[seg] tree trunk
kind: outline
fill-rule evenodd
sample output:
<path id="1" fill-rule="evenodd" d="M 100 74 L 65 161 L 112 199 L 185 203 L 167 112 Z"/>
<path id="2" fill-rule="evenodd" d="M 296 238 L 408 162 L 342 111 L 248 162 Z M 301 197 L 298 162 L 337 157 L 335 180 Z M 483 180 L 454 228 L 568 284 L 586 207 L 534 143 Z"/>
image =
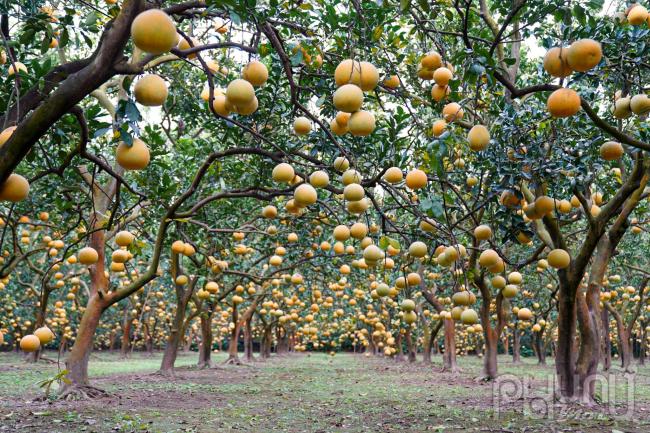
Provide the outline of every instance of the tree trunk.
<path id="1" fill-rule="evenodd" d="M 132 321 L 130 313 L 129 304 L 125 308 L 122 327 L 122 334 L 120 352 L 121 357 L 124 358 L 128 357 L 131 344 L 131 335 Z"/>
<path id="2" fill-rule="evenodd" d="M 66 368 L 69 372 L 67 377 L 71 383 L 67 384 L 63 387 L 64 393 L 67 388 L 74 386 L 85 386 L 89 385 L 88 376 L 88 362 L 93 346 L 94 335 L 99 323 L 101 315 L 104 309 L 103 304 L 98 295 L 92 295 L 89 299 L 88 303 L 81 320 L 76 337 L 75 342 L 66 360 Z"/>
<path id="3" fill-rule="evenodd" d="M 238 313 L 237 306 L 233 303 L 232 322 L 234 326 L 231 331 L 229 344 L 228 345 L 228 359 L 224 362 L 229 363 L 240 364 L 241 362 L 238 356 L 238 341 L 240 333 L 241 326 L 238 317 Z"/>
<path id="4" fill-rule="evenodd" d="M 444 320 L 444 342 L 443 365 L 443 371 L 447 371 L 455 373 L 459 371 L 456 358 L 455 331 L 454 321 L 450 318 L 448 318 Z"/>
<path id="5" fill-rule="evenodd" d="M 558 377 L 559 386 L 559 390 L 562 396 L 566 397 L 570 397 L 574 396 L 576 391 L 575 368 L 577 348 L 576 341 L 576 326 L 577 310 L 575 293 L 565 280 L 560 277 L 560 287 L 558 295 L 558 336 L 555 359 L 556 373 Z"/>
<path id="6" fill-rule="evenodd" d="M 603 308 L 601 312 L 602 336 L 602 354 L 601 359 L 603 371 L 609 371 L 611 367 L 611 359 L 612 351 L 610 333 L 610 326 L 609 312 L 607 308 Z"/>
<path id="7" fill-rule="evenodd" d="M 253 351 L 253 342 L 251 322 L 252 322 L 252 316 L 246 319 L 244 327 L 244 345 L 245 357 L 246 361 L 250 362 L 254 360 Z"/>
<path id="8" fill-rule="evenodd" d="M 641 323 L 640 341 L 639 346 L 639 357 L 638 361 L 639 365 L 645 365 L 646 352 L 647 346 L 647 334 L 645 321 Z"/>
<path id="9" fill-rule="evenodd" d="M 177 297 L 177 306 L 167 340 L 159 372 L 164 375 L 173 375 L 174 367 L 178 352 L 179 346 L 183 338 L 182 331 L 184 323 L 186 309 L 189 298 L 181 297 L 179 300 Z"/>
<path id="10" fill-rule="evenodd" d="M 543 330 L 534 333 L 534 338 L 535 352 L 538 359 L 538 365 L 546 365 L 546 349 L 544 346 L 542 339 Z"/>
<path id="11" fill-rule="evenodd" d="M 407 358 L 410 363 L 412 363 L 416 361 L 416 348 L 414 343 L 412 339 L 410 328 L 408 328 L 406 332 L 405 337 L 407 345 L 408 355 L 407 353 Z"/>
<path id="12" fill-rule="evenodd" d="M 521 362 L 520 347 L 520 341 L 521 337 L 520 332 L 517 326 L 517 322 L 515 322 L 515 325 L 513 329 L 513 363 L 516 364 L 520 364 Z"/>
<path id="13" fill-rule="evenodd" d="M 213 314 L 211 313 L 200 314 L 201 334 L 201 343 L 199 347 L 199 359 L 197 364 L 199 368 L 211 368 L 213 365 L 211 359 L 212 348 L 213 344 L 212 321 Z"/>

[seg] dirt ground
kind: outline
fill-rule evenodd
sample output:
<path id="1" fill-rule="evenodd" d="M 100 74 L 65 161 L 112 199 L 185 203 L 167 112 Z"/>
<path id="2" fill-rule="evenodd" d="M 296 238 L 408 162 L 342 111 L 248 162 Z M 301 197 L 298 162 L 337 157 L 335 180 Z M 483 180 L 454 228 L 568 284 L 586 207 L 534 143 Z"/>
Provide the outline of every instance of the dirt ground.
<path id="1" fill-rule="evenodd" d="M 531 359 L 524 359 L 524 364 L 514 365 L 505 356 L 500 361 L 501 380 L 495 384 L 476 381 L 480 371 L 480 358 L 460 358 L 461 374 L 440 372 L 439 358 L 432 364 L 397 362 L 391 359 L 342 354 L 331 357 L 323 354 L 275 356 L 264 362 L 257 361 L 243 366 L 223 365 L 223 355 L 215 355 L 215 368 L 200 370 L 194 368 L 197 354 L 181 354 L 175 378 L 154 375 L 161 356 L 133 353 L 129 359 L 121 359 L 118 354 L 99 353 L 93 354 L 90 371 L 93 385 L 109 392 L 109 397 L 84 401 L 33 400 L 45 394 L 37 383 L 57 375 L 57 365 L 52 363 L 27 364 L 16 354 L 0 353 L 0 432 L 165 432 L 256 432 L 307 432 L 320 433 L 349 432 L 579 432 L 650 432 L 650 367 L 642 367 L 629 382 L 620 372 L 612 376 L 611 403 L 604 401 L 595 407 L 561 405 L 551 399 L 553 365 L 539 366 Z M 55 385 L 50 394 L 56 395 Z"/>

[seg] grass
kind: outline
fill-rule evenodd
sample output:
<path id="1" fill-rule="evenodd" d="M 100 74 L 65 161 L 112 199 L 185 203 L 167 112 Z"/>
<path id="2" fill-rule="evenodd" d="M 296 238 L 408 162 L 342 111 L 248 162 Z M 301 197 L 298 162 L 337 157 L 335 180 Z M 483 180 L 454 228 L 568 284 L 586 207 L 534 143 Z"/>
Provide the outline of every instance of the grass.
<path id="1" fill-rule="evenodd" d="M 419 364 L 397 363 L 391 360 L 339 354 L 333 358 L 322 354 L 283 356 L 245 366 L 220 366 L 212 370 L 180 369 L 177 378 L 170 379 L 147 375 L 158 368 L 161 354 L 149 357 L 136 353 L 126 361 L 114 354 L 96 353 L 91 360 L 90 373 L 94 383 L 112 392 L 114 397 L 107 401 L 44 404 L 40 406 L 24 402 L 38 393 L 35 383 L 56 373 L 56 364 L 24 365 L 16 354 L 0 354 L 0 396 L 4 412 L 12 414 L 0 423 L 11 431 L 48 432 L 135 432 L 167 433 L 178 432 L 296 432 L 324 433 L 399 432 L 465 432 L 470 431 L 537 432 L 566 431 L 599 432 L 617 430 L 624 432 L 650 431 L 647 417 L 637 416 L 632 420 L 617 420 L 606 414 L 593 412 L 590 419 L 577 419 L 563 415 L 558 419 L 538 419 L 525 415 L 516 407 L 510 407 L 496 419 L 491 399 L 492 385 L 475 382 L 473 378 L 481 373 L 481 360 L 473 357 L 460 358 L 462 373 L 458 375 L 437 372 L 437 368 Z M 553 374 L 552 362 L 546 367 L 537 366 L 533 359 L 524 359 L 523 365 L 513 365 L 506 356 L 500 359 L 500 373 L 530 376 L 536 388 L 541 388 L 546 377 Z M 650 370 L 646 367 L 637 374 L 637 401 L 650 408 Z M 177 366 L 190 366 L 196 362 L 196 353 L 179 356 Z M 223 361 L 224 355 L 215 356 L 215 362 Z"/>

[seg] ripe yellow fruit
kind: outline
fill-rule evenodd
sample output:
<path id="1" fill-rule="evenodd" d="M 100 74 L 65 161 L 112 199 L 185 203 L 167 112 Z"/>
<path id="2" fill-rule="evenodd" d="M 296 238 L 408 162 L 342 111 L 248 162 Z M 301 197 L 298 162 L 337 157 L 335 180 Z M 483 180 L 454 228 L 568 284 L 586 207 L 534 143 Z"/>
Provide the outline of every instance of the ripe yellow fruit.
<path id="1" fill-rule="evenodd" d="M 434 70 L 442 66 L 442 58 L 440 54 L 434 51 L 427 54 L 422 58 L 420 62 L 423 67 L 427 69 Z"/>
<path id="2" fill-rule="evenodd" d="M 25 336 L 21 338 L 20 343 L 20 347 L 23 351 L 28 352 L 34 352 L 39 350 L 41 344 L 39 338 L 32 334 Z"/>
<path id="3" fill-rule="evenodd" d="M 482 252 L 479 257 L 479 264 L 483 267 L 489 268 L 494 266 L 498 264 L 500 258 L 497 252 L 491 249 L 487 249 Z"/>
<path id="4" fill-rule="evenodd" d="M 172 252 L 176 254 L 183 254 L 185 250 L 185 243 L 181 240 L 177 240 L 172 243 L 171 248 Z"/>
<path id="5" fill-rule="evenodd" d="M 224 94 L 217 94 L 215 93 L 213 101 L 213 108 L 215 112 L 224 117 L 229 116 L 231 112 L 234 108 L 227 98 Z"/>
<path id="6" fill-rule="evenodd" d="M 26 178 L 13 172 L 0 186 L 0 201 L 18 202 L 26 199 L 29 194 L 30 186 Z"/>
<path id="7" fill-rule="evenodd" d="M 411 299 L 404 299 L 400 305 L 401 310 L 406 312 L 410 312 L 415 310 L 416 306 L 415 302 Z"/>
<path id="8" fill-rule="evenodd" d="M 274 181 L 279 182 L 289 182 L 293 180 L 295 176 L 295 172 L 293 168 L 290 164 L 286 163 L 280 163 L 274 167 L 272 173 L 272 177 Z"/>
<path id="9" fill-rule="evenodd" d="M 302 116 L 295 119 L 293 127 L 294 127 L 294 132 L 298 135 L 305 135 L 311 132 L 312 126 L 311 121 L 307 118 Z"/>
<path id="10" fill-rule="evenodd" d="M 268 205 L 263 208 L 262 212 L 262 216 L 266 218 L 275 218 L 277 215 L 277 208 L 272 205 Z"/>
<path id="11" fill-rule="evenodd" d="M 427 245 L 423 242 L 419 241 L 416 241 L 411 243 L 408 250 L 409 254 L 410 255 L 417 258 L 421 258 L 425 256 L 427 253 L 428 249 Z"/>
<path id="12" fill-rule="evenodd" d="M 256 96 L 254 96 L 252 100 L 247 104 L 240 104 L 233 107 L 235 111 L 239 114 L 244 115 L 250 115 L 254 113 L 258 108 L 258 100 Z"/>
<path id="13" fill-rule="evenodd" d="M 427 176 L 425 172 L 419 169 L 415 169 L 406 174 L 406 186 L 410 189 L 414 190 L 422 188 L 427 185 Z"/>
<path id="14" fill-rule="evenodd" d="M 337 86 L 341 86 L 345 84 L 351 83 L 356 84 L 360 84 L 360 80 L 361 68 L 360 62 L 349 59 L 345 59 L 337 65 L 334 75 L 335 81 Z"/>
<path id="15" fill-rule="evenodd" d="M 366 61 L 362 61 L 360 64 L 361 71 L 360 72 L 360 80 L 359 85 L 363 91 L 369 91 L 373 90 L 376 86 L 379 80 L 379 75 L 378 71 L 374 65 Z"/>
<path id="16" fill-rule="evenodd" d="M 344 196 L 347 201 L 358 201 L 365 197 L 365 192 L 362 186 L 356 183 L 352 183 L 344 187 Z"/>
<path id="17" fill-rule="evenodd" d="M 496 275 L 498 276 L 494 276 L 491 280 L 491 283 L 493 287 L 498 289 L 502 289 L 506 287 L 506 282 L 505 278 L 499 275 Z"/>
<path id="18" fill-rule="evenodd" d="M 131 27 L 131 36 L 134 43 L 140 50 L 153 54 L 161 54 L 168 51 L 178 44 L 178 35 L 174 21 L 164 11 L 157 9 L 150 9 L 137 15 L 133 21 Z"/>
<path id="19" fill-rule="evenodd" d="M 78 259 L 80 263 L 86 265 L 90 265 L 94 264 L 98 261 L 99 257 L 98 258 L 98 253 L 94 248 L 90 247 L 85 247 L 78 251 Z"/>
<path id="20" fill-rule="evenodd" d="M 355 113 L 350 116 L 350 120 L 348 123 L 348 128 L 351 134 L 355 136 L 362 137 L 369 135 L 375 130 L 375 116 L 371 113 L 367 111 L 362 110 Z"/>
<path id="21" fill-rule="evenodd" d="M 335 240 L 340 241 L 344 241 L 350 238 L 351 232 L 350 234 L 350 229 L 345 225 L 339 225 L 334 228 L 333 232 L 333 236 Z"/>
<path id="22" fill-rule="evenodd" d="M 39 328 L 34 331 L 34 335 L 38 338 L 41 345 L 45 345 L 49 343 L 54 340 L 54 335 L 52 331 L 46 326 L 44 326 Z"/>
<path id="23" fill-rule="evenodd" d="M 347 127 L 349 120 L 351 116 L 351 113 L 340 111 L 336 114 L 335 120 L 339 125 Z"/>
<path id="24" fill-rule="evenodd" d="M 191 46 L 190 43 L 186 38 L 179 35 L 179 42 L 176 48 L 182 51 L 187 50 L 191 48 L 196 47 L 201 45 L 198 40 L 192 37 L 188 38 L 191 40 Z M 196 53 L 194 53 L 187 55 L 188 60 L 189 59 L 193 59 L 197 57 Z"/>
<path id="25" fill-rule="evenodd" d="M 570 256 L 568 252 L 562 249 L 555 249 L 548 253 L 547 257 L 548 265 L 554 268 L 559 269 L 563 269 L 569 266 L 571 260 Z"/>
<path id="26" fill-rule="evenodd" d="M 437 84 L 436 84 L 432 87 L 431 92 L 431 96 L 434 101 L 439 102 L 446 98 L 449 94 L 450 94 L 451 90 L 449 86 L 441 86 Z"/>
<path id="27" fill-rule="evenodd" d="M 598 65 L 602 57 L 602 48 L 600 43 L 591 39 L 581 39 L 571 44 L 567 51 L 567 62 L 571 69 L 581 72 L 585 72 Z"/>
<path id="28" fill-rule="evenodd" d="M 630 102 L 630 108 L 633 113 L 638 115 L 642 115 L 650 112 L 650 98 L 645 94 L 639 94 L 631 97 Z"/>
<path id="29" fill-rule="evenodd" d="M 403 174 L 402 170 L 398 167 L 391 167 L 386 170 L 386 171 L 383 176 L 383 179 L 387 182 L 393 184 L 401 182 L 403 179 Z"/>
<path id="30" fill-rule="evenodd" d="M 7 142 L 14 132 L 16 130 L 17 126 L 12 126 L 7 128 L 0 133 L 0 147 L 4 145 Z"/>
<path id="31" fill-rule="evenodd" d="M 519 285 L 523 282 L 523 277 L 521 273 L 514 271 L 515 272 L 511 272 L 508 276 L 508 282 L 512 284 Z"/>
<path id="32" fill-rule="evenodd" d="M 638 25 L 645 24 L 649 16 L 648 11 L 643 5 L 637 4 L 629 9 L 627 16 L 627 21 L 632 25 Z"/>
<path id="33" fill-rule="evenodd" d="M 129 254 L 127 250 L 117 249 L 119 250 L 115 250 L 112 254 L 112 261 L 118 263 L 123 263 L 127 262 L 129 258 Z"/>
<path id="34" fill-rule="evenodd" d="M 363 257 L 366 263 L 371 265 L 385 258 L 385 254 L 380 248 L 373 244 L 370 244 L 364 248 L 363 253 Z"/>
<path id="35" fill-rule="evenodd" d="M 443 108 L 443 118 L 448 122 L 452 122 L 455 120 L 461 120 L 464 115 L 464 111 L 458 103 L 453 102 L 446 104 Z"/>
<path id="36" fill-rule="evenodd" d="M 445 120 L 439 119 L 434 122 L 432 126 L 432 133 L 435 137 L 439 137 L 441 135 L 445 132 L 447 126 L 447 122 Z"/>
<path id="37" fill-rule="evenodd" d="M 490 227 L 487 225 L 478 225 L 474 230 L 474 236 L 475 236 L 477 240 L 485 240 L 489 239 L 492 235 L 492 231 Z"/>
<path id="38" fill-rule="evenodd" d="M 155 74 L 148 74 L 139 79 L 134 88 L 134 94 L 137 102 L 145 106 L 162 106 L 168 97 L 168 90 L 165 81 L 159 76 Z"/>
<path id="39" fill-rule="evenodd" d="M 352 169 L 348 169 L 342 174 L 341 179 L 342 183 L 347 186 L 348 185 L 352 183 L 361 183 L 362 179 L 362 177 L 360 173 L 356 170 Z"/>
<path id="40" fill-rule="evenodd" d="M 119 144 L 116 150 L 116 160 L 120 166 L 127 170 L 140 170 L 146 168 L 150 161 L 150 153 L 146 144 L 141 139 L 133 139 L 132 145 L 130 146 L 123 142 Z"/>
<path id="41" fill-rule="evenodd" d="M 476 311 L 470 308 L 465 310 L 461 313 L 460 319 L 463 324 L 467 324 L 472 325 L 478 323 L 479 320 L 478 315 Z"/>
<path id="42" fill-rule="evenodd" d="M 357 111 L 361 108 L 364 98 L 362 89 L 354 84 L 345 84 L 338 88 L 333 95 L 333 104 L 338 110 L 349 113 Z M 346 126 L 343 123 L 342 126 Z"/>
<path id="43" fill-rule="evenodd" d="M 262 63 L 258 61 L 250 61 L 244 68 L 242 72 L 242 77 L 254 86 L 258 87 L 264 85 L 268 78 L 268 70 L 266 66 Z"/>
<path id="44" fill-rule="evenodd" d="M 27 74 L 28 72 L 27 68 L 23 63 L 19 62 L 13 62 L 13 63 L 9 65 L 7 74 L 10 77 L 17 73 L 21 71 Z"/>
<path id="45" fill-rule="evenodd" d="M 517 312 L 517 316 L 519 320 L 530 320 L 533 316 L 532 312 L 527 308 L 520 308 Z"/>
<path id="46" fill-rule="evenodd" d="M 550 114 L 554 117 L 562 118 L 571 116 L 575 114 L 580 110 L 581 102 L 580 96 L 574 90 L 566 88 L 560 88 L 551 93 L 547 100 L 547 108 Z"/>
<path id="47" fill-rule="evenodd" d="M 509 284 L 505 286 L 504 286 L 502 290 L 502 293 L 503 297 L 509 299 L 514 297 L 518 294 L 519 290 L 517 286 L 513 284 Z"/>
<path id="48" fill-rule="evenodd" d="M 600 154 L 603 159 L 607 161 L 611 161 L 620 159 L 624 152 L 623 146 L 619 142 L 609 141 L 601 145 L 600 150 Z"/>
<path id="49" fill-rule="evenodd" d="M 175 280 L 175 284 L 179 286 L 183 286 L 187 284 L 189 281 L 188 277 L 185 275 L 178 275 Z"/>
<path id="50" fill-rule="evenodd" d="M 229 83 L 226 89 L 226 97 L 230 103 L 236 106 L 246 106 L 250 104 L 255 97 L 254 87 L 247 81 L 243 79 L 235 79 Z"/>
<path id="51" fill-rule="evenodd" d="M 348 169 L 350 164 L 348 159 L 342 156 L 336 158 L 333 165 L 334 169 L 340 172 L 342 172 Z"/>
<path id="52" fill-rule="evenodd" d="M 419 77 L 424 80 L 432 80 L 433 78 L 433 74 L 434 70 L 423 67 L 421 63 L 418 66 L 417 73 L 418 77 Z"/>
<path id="53" fill-rule="evenodd" d="M 316 203 L 318 197 L 315 189 L 309 184 L 304 183 L 299 185 L 294 192 L 294 200 L 299 207 L 305 207 Z"/>
<path id="54" fill-rule="evenodd" d="M 562 200 L 561 199 L 558 205 L 558 208 L 560 212 L 566 214 L 566 213 L 570 213 L 572 209 L 572 204 L 570 201 L 566 200 Z"/>
<path id="55" fill-rule="evenodd" d="M 334 119 L 330 121 L 330 129 L 332 133 L 339 136 L 343 135 L 348 132 L 348 130 L 347 125 L 343 126 L 336 121 L 336 119 Z"/>
<path id="56" fill-rule="evenodd" d="M 118 246 L 124 246 L 122 247 L 128 246 L 132 243 L 135 238 L 135 236 L 131 233 L 128 231 L 124 230 L 119 232 L 118 232 L 115 237 L 115 241 Z"/>
<path id="57" fill-rule="evenodd" d="M 433 74 L 433 78 L 437 85 L 442 87 L 446 87 L 453 76 L 453 74 L 450 70 L 445 67 L 440 67 L 435 70 Z"/>
<path id="58" fill-rule="evenodd" d="M 404 312 L 403 318 L 405 323 L 408 325 L 415 323 L 417 320 L 417 313 L 414 311 L 406 311 L 408 312 Z M 384 349 L 388 351 L 389 348 Z"/>
<path id="59" fill-rule="evenodd" d="M 387 88 L 393 90 L 397 88 L 401 85 L 401 81 L 397 75 L 393 75 L 383 81 L 383 85 Z"/>
<path id="60" fill-rule="evenodd" d="M 365 136 L 369 135 L 374 131 L 375 127 L 375 118 L 373 114 L 367 111 L 361 110 L 352 114 L 348 123 L 348 128 L 350 133 L 355 136 Z"/>
<path id="61" fill-rule="evenodd" d="M 468 134 L 468 139 L 469 145 L 471 150 L 476 151 L 481 151 L 487 148 L 490 140 L 490 135 L 488 129 L 483 125 L 474 125 L 470 130 Z"/>
<path id="62" fill-rule="evenodd" d="M 309 181 L 312 186 L 316 188 L 322 188 L 326 187 L 329 183 L 329 176 L 327 172 L 320 170 L 312 173 L 309 177 Z"/>
<path id="63" fill-rule="evenodd" d="M 354 223 L 350 228 L 350 233 L 353 238 L 357 239 L 361 239 L 363 238 L 367 235 L 368 231 L 368 227 L 363 223 Z"/>
<path id="64" fill-rule="evenodd" d="M 553 47 L 546 54 L 543 61 L 543 66 L 548 74 L 554 77 L 562 78 L 571 74 L 572 70 L 569 66 L 567 60 L 567 55 L 568 49 L 563 47 Z"/>
<path id="65" fill-rule="evenodd" d="M 613 109 L 613 114 L 615 118 L 622 119 L 627 118 L 632 115 L 631 104 L 631 97 L 627 96 L 625 97 L 621 97 L 616 100 Z"/>
<path id="66" fill-rule="evenodd" d="M 553 211 L 555 207 L 555 201 L 551 198 L 547 196 L 540 196 L 535 199 L 534 205 L 535 203 L 535 211 L 542 216 L 546 215 Z"/>

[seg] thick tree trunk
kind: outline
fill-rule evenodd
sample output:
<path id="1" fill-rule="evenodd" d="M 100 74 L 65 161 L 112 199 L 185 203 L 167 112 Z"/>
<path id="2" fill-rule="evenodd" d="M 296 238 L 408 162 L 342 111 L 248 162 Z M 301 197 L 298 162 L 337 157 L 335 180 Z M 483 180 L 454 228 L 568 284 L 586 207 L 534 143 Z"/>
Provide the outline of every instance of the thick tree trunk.
<path id="1" fill-rule="evenodd" d="M 558 336 L 555 361 L 556 371 L 559 384 L 559 390 L 562 396 L 567 397 L 571 397 L 575 395 L 576 391 L 575 368 L 577 348 L 576 339 L 576 327 L 577 309 L 575 292 L 570 287 L 566 287 L 566 283 L 560 278 L 561 284 L 558 296 Z"/>
<path id="2" fill-rule="evenodd" d="M 641 322 L 641 329 L 639 347 L 639 357 L 638 361 L 639 365 L 645 365 L 646 352 L 647 348 L 647 335 L 646 326 L 645 322 Z"/>
<path id="3" fill-rule="evenodd" d="M 271 354 L 272 338 L 272 327 L 273 326 L 269 325 L 264 327 L 264 331 L 261 339 L 260 348 L 260 357 L 264 359 L 269 359 Z"/>
<path id="4" fill-rule="evenodd" d="M 213 314 L 201 314 L 200 318 L 201 330 L 201 343 L 199 347 L 199 359 L 197 364 L 199 368 L 211 368 L 212 366 L 211 356 L 213 343 L 212 322 Z"/>
<path id="5" fill-rule="evenodd" d="M 542 337 L 543 331 L 534 333 L 534 338 L 535 352 L 538 359 L 538 365 L 546 365 L 546 349 L 543 344 Z"/>
<path id="6" fill-rule="evenodd" d="M 88 362 L 93 346 L 94 335 L 99 323 L 104 307 L 102 302 L 98 295 L 93 295 L 90 298 L 81 320 L 76 337 L 75 342 L 66 360 L 66 368 L 69 372 L 67 377 L 71 383 L 63 387 L 64 390 L 71 386 L 85 386 L 89 385 L 88 376 Z"/>
<path id="7" fill-rule="evenodd" d="M 169 333 L 161 362 L 160 373 L 166 375 L 173 375 L 174 367 L 180 345 L 183 337 L 182 332 L 187 304 L 187 300 L 181 297 L 177 306 Z"/>
<path id="8" fill-rule="evenodd" d="M 122 326 L 122 334 L 120 352 L 121 357 L 124 358 L 128 357 L 131 344 L 131 335 L 132 321 L 130 313 L 129 304 L 125 308 Z"/>
<path id="9" fill-rule="evenodd" d="M 602 336 L 602 354 L 601 358 L 602 366 L 603 371 L 609 371 L 611 367 L 611 361 L 612 351 L 610 334 L 609 323 L 610 322 L 609 315 L 609 311 L 604 307 L 601 312 Z"/>
<path id="10" fill-rule="evenodd" d="M 517 326 L 517 323 L 515 323 L 515 327 L 513 329 L 513 363 L 516 364 L 520 364 L 521 362 L 520 347 L 520 339 L 521 337 L 520 332 Z"/>
<path id="11" fill-rule="evenodd" d="M 443 365 L 443 371 L 455 372 L 459 371 L 456 358 L 455 329 L 454 320 L 448 318 L 444 320 L 444 342 Z"/>
<path id="12" fill-rule="evenodd" d="M 254 360 L 253 351 L 253 343 L 252 328 L 251 324 L 252 320 L 252 316 L 245 319 L 244 330 L 244 345 L 245 357 L 246 361 L 250 362 Z"/>
<path id="13" fill-rule="evenodd" d="M 416 348 L 411 335 L 410 328 L 405 332 L 405 337 L 407 345 L 408 355 L 407 353 L 407 358 L 410 363 L 412 363 L 416 361 Z"/>

